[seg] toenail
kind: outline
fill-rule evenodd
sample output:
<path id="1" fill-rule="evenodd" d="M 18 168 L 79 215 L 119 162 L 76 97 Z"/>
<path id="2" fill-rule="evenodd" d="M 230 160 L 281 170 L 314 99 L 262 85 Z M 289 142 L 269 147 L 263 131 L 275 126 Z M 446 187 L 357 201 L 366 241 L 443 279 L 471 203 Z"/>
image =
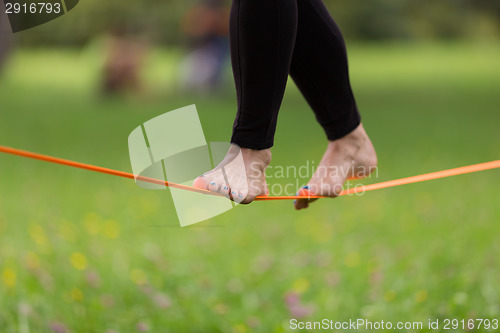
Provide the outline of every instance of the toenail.
<path id="1" fill-rule="evenodd" d="M 243 196 L 241 194 L 237 195 L 241 198 L 243 198 Z"/>
<path id="2" fill-rule="evenodd" d="M 226 186 L 223 187 L 224 190 L 228 190 L 228 187 Z"/>
<path id="3" fill-rule="evenodd" d="M 309 186 L 307 185 L 302 187 L 304 189 L 309 189 Z"/>
<path id="4" fill-rule="evenodd" d="M 215 183 L 217 182 L 213 181 L 209 184 L 214 186 L 217 184 Z"/>

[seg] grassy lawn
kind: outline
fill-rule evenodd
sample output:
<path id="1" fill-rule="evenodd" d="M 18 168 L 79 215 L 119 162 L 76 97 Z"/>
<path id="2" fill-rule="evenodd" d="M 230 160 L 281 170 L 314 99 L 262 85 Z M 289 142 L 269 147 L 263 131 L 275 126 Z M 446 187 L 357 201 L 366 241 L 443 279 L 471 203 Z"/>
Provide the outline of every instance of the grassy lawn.
<path id="1" fill-rule="evenodd" d="M 295 213 L 290 202 L 261 202 L 239 207 L 213 219 L 187 228 L 180 228 L 169 193 L 143 190 L 127 180 L 0 154 L 0 332 L 288 332 L 290 317 L 312 322 L 327 318 L 337 321 L 364 318 L 374 321 L 423 321 L 448 318 L 500 318 L 500 210 L 498 188 L 500 172 L 496 170 L 330 200 L 320 200 L 309 209 Z M 352 45 L 349 50 L 353 85 L 366 128 L 378 150 L 379 177 L 365 180 L 365 184 L 499 159 L 500 47 L 485 44 L 391 45 Z M 208 141 L 228 141 L 236 103 L 231 90 L 211 95 L 189 95 L 175 90 L 177 53 L 159 50 L 152 52 L 145 73 L 148 82 L 142 96 L 103 100 L 96 92 L 99 60 L 94 49 L 81 52 L 53 50 L 20 51 L 14 55 L 0 81 L 0 144 L 127 171 L 131 171 L 126 137 L 138 125 L 164 112 L 196 103 Z M 272 166 L 285 166 L 319 162 L 326 140 L 304 100 L 290 81 L 280 115 Z M 269 179 L 269 184 L 308 181 L 291 178 Z"/>

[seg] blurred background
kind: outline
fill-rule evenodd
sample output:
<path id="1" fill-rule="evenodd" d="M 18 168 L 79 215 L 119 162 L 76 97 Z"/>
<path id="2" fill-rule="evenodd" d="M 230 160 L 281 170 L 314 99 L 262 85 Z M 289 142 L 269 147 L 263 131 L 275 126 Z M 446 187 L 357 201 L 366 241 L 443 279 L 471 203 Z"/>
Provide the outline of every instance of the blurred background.
<path id="1" fill-rule="evenodd" d="M 126 180 L 2 154 L 0 168 L 0 332 L 289 332 L 289 318 L 306 320 L 366 318 L 373 321 L 424 321 L 439 318 L 500 318 L 500 240 L 499 171 L 490 171 L 319 202 L 306 211 L 294 212 L 290 202 L 259 202 L 236 209 L 203 223 L 180 229 L 169 194 L 165 191 L 147 191 Z M 130 172 L 127 137 L 137 125 L 165 112 L 196 103 L 208 141 L 229 141 L 236 107 L 227 40 L 229 3 L 224 1 L 110 1 L 85 0 L 64 16 L 41 26 L 12 35 L 5 15 L 0 15 L 0 144 Z M 365 184 L 499 159 L 500 51 L 500 2 L 485 0 L 326 0 L 327 6 L 347 37 L 352 83 L 365 124 L 380 157 L 378 177 L 364 180 Z M 319 162 L 326 145 L 325 137 L 302 97 L 290 79 L 280 115 L 272 166 L 300 166 Z M 269 178 L 269 184 L 305 184 L 308 178 Z"/>

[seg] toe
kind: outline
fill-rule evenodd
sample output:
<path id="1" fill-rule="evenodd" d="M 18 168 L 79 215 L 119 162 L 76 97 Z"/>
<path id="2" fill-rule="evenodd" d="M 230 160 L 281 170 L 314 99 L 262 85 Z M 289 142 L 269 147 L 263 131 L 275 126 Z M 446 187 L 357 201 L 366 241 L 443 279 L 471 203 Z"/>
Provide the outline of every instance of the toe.
<path id="1" fill-rule="evenodd" d="M 294 201 L 294 208 L 297 210 L 299 210 L 307 208 L 309 205 L 308 200 L 306 199 L 298 199 Z"/>
<path id="2" fill-rule="evenodd" d="M 295 200 L 294 201 L 294 206 L 296 210 L 299 210 L 307 208 L 309 205 L 310 200 L 308 199 L 297 199 Z M 308 196 L 311 194 L 310 191 L 309 186 L 302 186 L 304 187 L 300 188 L 296 195 L 299 196 Z"/>
<path id="3" fill-rule="evenodd" d="M 234 191 L 233 190 L 232 197 L 234 202 L 238 203 L 242 203 L 245 198 L 241 193 Z"/>
<path id="4" fill-rule="evenodd" d="M 219 188 L 218 184 L 214 181 L 211 181 L 208 185 L 208 190 L 212 191 L 213 192 L 218 192 Z"/>
<path id="5" fill-rule="evenodd" d="M 255 200 L 256 196 L 254 195 L 245 195 L 247 196 L 242 195 L 240 199 L 241 200 L 240 203 L 243 204 L 249 204 Z"/>
<path id="6" fill-rule="evenodd" d="M 208 184 L 209 186 L 209 183 L 207 179 L 203 176 L 200 176 L 195 179 L 193 183 L 193 187 L 205 190 L 209 189 Z"/>
<path id="7" fill-rule="evenodd" d="M 219 193 L 229 198 L 230 197 L 229 194 L 229 188 L 228 186 L 224 184 L 223 186 L 222 184 L 218 191 L 218 193 Z"/>
<path id="8" fill-rule="evenodd" d="M 310 187 L 308 186 L 305 186 L 301 187 L 297 193 L 297 196 L 310 196 L 311 194 Z"/>
<path id="9" fill-rule="evenodd" d="M 237 203 L 240 204 L 245 204 L 250 203 L 246 201 L 248 196 L 248 192 L 246 191 L 233 191 L 231 192 L 232 196 L 232 200 Z M 252 200 L 253 202 L 253 199 Z"/>

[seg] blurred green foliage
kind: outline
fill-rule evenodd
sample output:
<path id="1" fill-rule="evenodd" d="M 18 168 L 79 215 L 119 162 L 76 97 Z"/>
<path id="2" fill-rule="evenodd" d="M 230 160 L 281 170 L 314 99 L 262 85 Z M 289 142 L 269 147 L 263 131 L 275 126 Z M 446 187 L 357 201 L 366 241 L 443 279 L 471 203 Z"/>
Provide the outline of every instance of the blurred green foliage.
<path id="1" fill-rule="evenodd" d="M 344 29 L 348 37 L 362 39 L 449 39 L 477 37 L 497 37 L 500 30 L 500 1 L 475 0 L 363 0 L 354 2 L 346 0 L 326 1 L 335 17 Z"/>
<path id="2" fill-rule="evenodd" d="M 324 0 L 345 33 L 348 39 L 372 40 L 391 39 L 402 39 L 406 40 L 476 38 L 492 39 L 500 37 L 500 1 L 482 0 L 360 0 L 356 1 L 342 0 Z M 197 1 L 163 0 L 124 1 L 114 0 L 103 1 L 97 0 L 85 0 L 64 17 L 36 29 L 19 34 L 19 38 L 25 43 L 43 45 L 51 44 L 64 45 L 81 45 L 98 35 L 108 32 L 117 27 L 125 27 L 132 32 L 144 33 L 157 43 L 166 44 L 178 44 L 185 40 L 180 31 L 179 26 L 184 12 Z"/>

